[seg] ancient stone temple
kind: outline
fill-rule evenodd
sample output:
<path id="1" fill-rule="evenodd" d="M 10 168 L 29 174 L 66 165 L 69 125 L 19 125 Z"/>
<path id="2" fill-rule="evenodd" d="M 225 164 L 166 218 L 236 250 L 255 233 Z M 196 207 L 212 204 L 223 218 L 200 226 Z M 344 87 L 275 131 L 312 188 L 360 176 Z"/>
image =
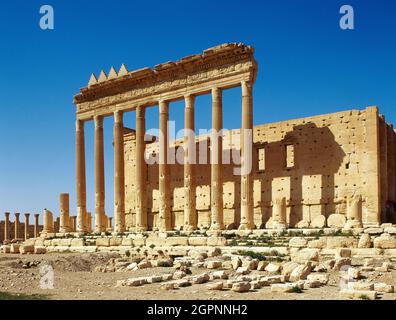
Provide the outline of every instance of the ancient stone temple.
<path id="1" fill-rule="evenodd" d="M 85 121 L 95 121 L 95 197 L 94 232 L 104 232 L 109 225 L 109 218 L 105 211 L 103 117 L 114 116 L 114 232 L 135 231 L 210 228 L 211 230 L 269 228 L 312 228 L 333 227 L 358 228 L 395 220 L 396 190 L 395 132 L 376 107 L 369 107 L 364 110 L 354 110 L 276 123 L 253 126 L 253 87 L 258 70 L 253 48 L 242 44 L 225 44 L 206 50 L 202 53 L 159 65 L 130 72 L 123 65 L 118 73 L 112 67 L 108 75 L 102 71 L 98 78 L 92 75 L 87 87 L 80 90 L 74 99 L 76 106 L 77 232 L 87 232 L 90 228 L 86 202 L 85 146 L 84 129 Z M 242 87 L 242 109 L 241 129 L 217 134 L 223 128 L 222 119 L 223 110 L 222 91 L 236 87 Z M 212 132 L 202 136 L 191 134 L 195 129 L 195 96 L 209 94 L 212 98 Z M 184 99 L 185 137 L 170 143 L 167 133 L 169 109 L 172 103 Z M 145 110 L 152 107 L 159 107 L 159 137 L 146 136 Z M 223 162 L 224 156 L 231 154 L 240 154 L 241 174 L 235 174 L 235 165 Z M 194 160 L 197 150 L 203 151 L 201 142 L 208 142 L 204 147 L 211 160 L 207 163 L 198 163 Z M 131 111 L 135 111 L 136 129 L 124 128 L 124 117 L 133 116 Z M 169 154 L 174 154 L 181 150 L 183 163 L 169 163 Z M 69 217 L 61 217 L 62 230 L 70 230 Z M 63 211 L 68 213 L 68 199 L 63 199 Z M 158 162 L 151 164 L 146 161 L 152 156 L 159 158 Z M 261 112 L 265 112 L 266 106 L 261 106 Z"/>

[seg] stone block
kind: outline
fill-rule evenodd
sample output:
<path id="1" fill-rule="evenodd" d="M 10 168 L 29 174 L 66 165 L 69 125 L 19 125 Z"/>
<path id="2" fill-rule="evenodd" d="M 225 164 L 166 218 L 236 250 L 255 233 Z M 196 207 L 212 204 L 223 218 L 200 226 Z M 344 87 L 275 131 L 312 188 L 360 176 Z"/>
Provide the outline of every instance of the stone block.
<path id="1" fill-rule="evenodd" d="M 295 282 L 299 280 L 305 280 L 310 273 L 312 269 L 312 267 L 311 262 L 307 262 L 306 264 L 302 265 L 300 265 L 293 270 L 290 275 L 289 280 L 293 282 Z"/>
<path id="2" fill-rule="evenodd" d="M 110 245 L 110 239 L 108 238 L 97 238 L 96 241 L 96 246 L 101 247 L 109 247 Z"/>
<path id="3" fill-rule="evenodd" d="M 319 250 L 317 249 L 305 248 L 291 255 L 291 261 L 301 264 L 304 264 L 305 262 L 312 261 L 318 262 L 319 260 Z"/>
<path id="4" fill-rule="evenodd" d="M 271 287 L 271 292 L 286 293 L 290 293 L 294 291 L 294 288 L 296 285 L 292 283 L 286 283 L 282 284 L 272 284 Z"/>
<path id="5" fill-rule="evenodd" d="M 188 240 L 188 244 L 191 246 L 206 246 L 207 244 L 207 237 L 189 237 Z"/>
<path id="6" fill-rule="evenodd" d="M 241 293 L 246 292 L 248 292 L 250 290 L 251 286 L 249 282 L 235 282 L 237 283 L 233 283 L 231 289 L 232 291 Z"/>
<path id="7" fill-rule="evenodd" d="M 308 242 L 305 238 L 301 237 L 294 237 L 290 239 L 289 243 L 289 247 L 296 248 L 303 248 L 307 246 Z"/>
<path id="8" fill-rule="evenodd" d="M 383 234 L 379 237 L 376 237 L 374 240 L 374 248 L 389 249 L 395 249 L 396 247 L 396 237 L 388 234 Z"/>
<path id="9" fill-rule="evenodd" d="M 73 238 L 75 239 L 71 239 L 70 245 L 72 246 L 79 247 L 83 247 L 84 245 L 84 239 L 80 238 Z"/>
<path id="10" fill-rule="evenodd" d="M 32 245 L 20 245 L 19 249 L 19 253 L 24 254 L 30 253 L 34 253 L 34 246 Z"/>
<path id="11" fill-rule="evenodd" d="M 328 227 L 333 228 L 340 228 L 344 227 L 345 223 L 346 223 L 346 219 L 345 215 L 341 214 L 332 214 L 328 217 L 327 222 Z"/>

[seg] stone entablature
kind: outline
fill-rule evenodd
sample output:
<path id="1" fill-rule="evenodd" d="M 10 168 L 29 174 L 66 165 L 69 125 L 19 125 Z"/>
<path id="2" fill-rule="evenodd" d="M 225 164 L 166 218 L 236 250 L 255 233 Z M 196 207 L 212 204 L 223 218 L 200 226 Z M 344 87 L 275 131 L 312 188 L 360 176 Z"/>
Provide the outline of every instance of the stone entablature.
<path id="1" fill-rule="evenodd" d="M 138 105 L 149 106 L 156 106 L 161 99 L 168 102 L 182 99 L 186 95 L 198 95 L 210 93 L 213 86 L 222 89 L 226 89 L 240 86 L 242 81 L 254 83 L 257 72 L 257 63 L 253 58 L 254 51 L 253 47 L 240 44 L 230 43 L 207 49 L 201 54 L 193 55 L 174 62 L 168 62 L 157 65 L 154 69 L 145 68 L 131 72 L 127 72 L 124 65 L 118 74 L 112 69 L 107 77 L 103 71 L 98 80 L 92 75 L 89 86 L 83 89 L 73 98 L 77 108 L 77 119 L 86 120 L 91 119 L 95 116 L 111 116 L 115 110 L 124 111 L 134 110 Z"/>

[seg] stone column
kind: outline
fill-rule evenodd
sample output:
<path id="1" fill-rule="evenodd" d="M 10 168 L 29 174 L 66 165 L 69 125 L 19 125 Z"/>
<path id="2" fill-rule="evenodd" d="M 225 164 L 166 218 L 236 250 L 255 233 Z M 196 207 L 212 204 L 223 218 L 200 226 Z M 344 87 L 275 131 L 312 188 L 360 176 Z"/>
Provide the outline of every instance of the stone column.
<path id="1" fill-rule="evenodd" d="M 85 226 L 86 206 L 86 180 L 85 157 L 85 148 L 84 125 L 84 121 L 80 120 L 76 120 L 76 165 L 77 199 L 77 232 L 85 232 L 86 230 Z"/>
<path id="2" fill-rule="evenodd" d="M 112 217 L 108 217 L 107 226 L 108 229 L 112 229 Z"/>
<path id="3" fill-rule="evenodd" d="M 285 229 L 287 228 L 286 217 L 286 199 L 287 198 L 283 197 L 281 198 L 277 198 L 273 201 L 272 216 L 272 228 L 275 229 Z"/>
<path id="4" fill-rule="evenodd" d="M 105 215 L 104 211 L 105 205 L 105 187 L 104 164 L 104 149 L 103 126 L 103 116 L 94 116 L 95 129 L 94 133 L 95 163 L 95 228 L 95 232 L 100 233 L 104 231 L 106 226 L 104 221 Z"/>
<path id="5" fill-rule="evenodd" d="M 39 214 L 34 214 L 34 236 L 35 238 L 39 236 Z"/>
<path id="6" fill-rule="evenodd" d="M 46 233 L 53 233 L 54 231 L 53 215 L 52 212 L 46 209 L 44 209 L 43 218 L 43 232 Z"/>
<path id="7" fill-rule="evenodd" d="M 10 214 L 9 212 L 5 212 L 5 216 L 4 231 L 4 241 L 8 241 L 9 239 L 9 218 Z"/>
<path id="8" fill-rule="evenodd" d="M 124 164 L 124 153 L 123 124 L 123 113 L 120 111 L 115 111 L 114 114 L 114 232 L 125 232 L 125 199 Z"/>
<path id="9" fill-rule="evenodd" d="M 19 219 L 20 213 L 15 213 L 14 231 L 14 239 L 19 239 L 19 223 L 20 223 Z"/>
<path id="10" fill-rule="evenodd" d="M 91 212 L 87 212 L 87 232 L 91 233 L 92 231 L 92 214 Z"/>
<path id="11" fill-rule="evenodd" d="M 59 232 L 62 233 L 70 232 L 70 228 L 69 221 L 70 223 L 69 208 L 69 194 L 67 193 L 61 193 L 60 196 L 60 221 Z"/>
<path id="12" fill-rule="evenodd" d="M 223 193 L 222 170 L 222 97 L 222 90 L 216 87 L 212 89 L 212 122 L 211 145 L 211 218 L 211 230 L 221 230 L 224 228 L 223 215 Z"/>
<path id="13" fill-rule="evenodd" d="M 241 145 L 241 220 L 239 228 L 241 230 L 250 230 L 254 228 L 253 197 L 253 179 L 252 164 L 253 120 L 252 87 L 250 83 L 243 81 L 241 85 L 242 91 L 242 125 L 240 137 Z"/>
<path id="14" fill-rule="evenodd" d="M 160 231 L 166 231 L 171 230 L 171 216 L 169 198 L 170 200 L 170 182 L 169 175 L 170 173 L 168 161 L 168 148 L 169 144 L 168 137 L 168 120 L 169 106 L 166 101 L 159 101 L 159 113 L 160 111 L 159 120 L 159 186 L 159 220 L 158 224 Z"/>
<path id="15" fill-rule="evenodd" d="M 197 226 L 196 197 L 195 172 L 196 154 L 195 134 L 194 111 L 194 103 L 195 97 L 191 95 L 185 95 L 185 121 L 184 144 L 184 187 L 185 191 L 184 202 L 184 230 L 190 231 L 195 230 Z"/>
<path id="16" fill-rule="evenodd" d="M 25 215 L 25 219 L 24 232 L 24 238 L 26 241 L 29 237 L 29 220 L 30 214 L 28 213 L 23 214 Z"/>
<path id="17" fill-rule="evenodd" d="M 354 195 L 347 198 L 347 221 L 345 225 L 344 229 L 361 228 L 362 226 L 362 202 L 361 195 Z"/>
<path id="18" fill-rule="evenodd" d="M 136 109 L 136 177 L 136 231 L 143 231 L 147 230 L 147 167 L 145 161 L 145 145 L 146 147 L 145 138 L 145 108 L 142 106 L 138 106 Z"/>
<path id="19" fill-rule="evenodd" d="M 77 217 L 75 216 L 71 216 L 71 220 L 72 228 L 73 232 L 76 232 L 77 224 Z"/>

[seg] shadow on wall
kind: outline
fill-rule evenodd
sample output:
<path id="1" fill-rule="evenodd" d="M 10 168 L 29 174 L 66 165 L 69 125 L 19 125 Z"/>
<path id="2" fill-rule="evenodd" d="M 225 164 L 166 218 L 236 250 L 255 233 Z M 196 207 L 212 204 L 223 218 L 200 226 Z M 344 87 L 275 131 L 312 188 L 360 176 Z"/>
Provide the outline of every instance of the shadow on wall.
<path id="1" fill-rule="evenodd" d="M 285 197 L 287 202 L 288 210 L 288 221 L 290 226 L 294 226 L 301 221 L 310 222 L 314 216 L 319 215 L 327 216 L 338 211 L 337 206 L 341 205 L 337 192 L 338 187 L 334 181 L 334 175 L 338 173 L 346 155 L 339 144 L 335 141 L 335 137 L 328 127 L 318 127 L 313 122 L 295 126 L 291 132 L 287 132 L 283 140 L 269 143 L 256 144 L 256 149 L 265 148 L 265 157 L 264 171 L 256 170 L 255 178 L 261 182 L 261 191 L 260 204 L 263 227 L 272 214 L 272 203 L 276 198 Z M 258 160 L 256 155 L 256 165 Z"/>

